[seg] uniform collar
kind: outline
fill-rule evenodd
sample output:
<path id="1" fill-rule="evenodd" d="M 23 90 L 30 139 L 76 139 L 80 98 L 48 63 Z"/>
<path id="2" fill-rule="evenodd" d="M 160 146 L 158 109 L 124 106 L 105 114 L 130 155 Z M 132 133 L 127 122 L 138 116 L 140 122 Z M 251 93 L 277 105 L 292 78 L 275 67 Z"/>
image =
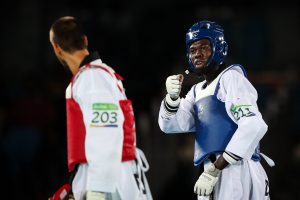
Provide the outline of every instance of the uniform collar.
<path id="1" fill-rule="evenodd" d="M 97 51 L 95 51 L 85 57 L 81 63 L 80 62 L 80 67 L 84 66 L 92 62 L 93 61 L 98 60 L 96 59 L 100 59 L 100 57 Z"/>

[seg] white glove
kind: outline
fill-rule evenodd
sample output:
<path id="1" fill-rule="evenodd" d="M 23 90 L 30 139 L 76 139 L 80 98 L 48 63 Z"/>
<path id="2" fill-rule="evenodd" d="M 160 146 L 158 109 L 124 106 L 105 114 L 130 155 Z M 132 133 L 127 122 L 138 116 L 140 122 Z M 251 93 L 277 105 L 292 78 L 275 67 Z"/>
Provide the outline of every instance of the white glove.
<path id="1" fill-rule="evenodd" d="M 106 197 L 105 193 L 93 191 L 88 191 L 86 194 L 86 200 L 105 200 L 105 195 Z"/>
<path id="2" fill-rule="evenodd" d="M 181 74 L 177 74 L 179 75 L 175 75 L 169 76 L 166 80 L 166 88 L 168 93 L 173 100 L 179 99 L 178 98 L 181 90 L 183 79 L 183 75 Z"/>
<path id="3" fill-rule="evenodd" d="M 214 167 L 216 166 L 212 163 L 211 163 L 208 168 L 208 169 L 203 172 L 200 176 L 195 184 L 194 188 L 194 192 L 199 195 L 202 196 L 209 196 L 213 190 L 214 187 L 218 180 L 219 174 L 220 176 L 220 170 Z"/>

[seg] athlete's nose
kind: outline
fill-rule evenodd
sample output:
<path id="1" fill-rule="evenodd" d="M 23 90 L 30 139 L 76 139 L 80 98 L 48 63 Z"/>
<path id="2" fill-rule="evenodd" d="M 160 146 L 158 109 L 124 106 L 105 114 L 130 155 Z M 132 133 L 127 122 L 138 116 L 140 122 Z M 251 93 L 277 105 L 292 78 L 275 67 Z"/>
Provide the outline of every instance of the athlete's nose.
<path id="1" fill-rule="evenodd" d="M 202 58 L 203 56 L 203 54 L 200 48 L 198 48 L 197 50 L 196 48 L 195 58 Z"/>

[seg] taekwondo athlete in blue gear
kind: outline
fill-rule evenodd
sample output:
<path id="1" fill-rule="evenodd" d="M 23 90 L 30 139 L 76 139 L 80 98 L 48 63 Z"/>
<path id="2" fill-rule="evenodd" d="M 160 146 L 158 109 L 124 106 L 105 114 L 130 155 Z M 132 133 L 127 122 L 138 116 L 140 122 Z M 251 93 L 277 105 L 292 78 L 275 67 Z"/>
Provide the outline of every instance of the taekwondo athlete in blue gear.
<path id="1" fill-rule="evenodd" d="M 196 165 L 204 164 L 204 171 L 195 184 L 194 192 L 198 194 L 198 199 L 208 199 L 213 193 L 214 199 L 230 200 L 233 199 L 268 199 L 268 179 L 266 174 L 260 163 L 260 159 L 259 142 L 267 131 L 267 127 L 257 107 L 257 92 L 246 77 L 246 73 L 243 67 L 238 64 L 227 66 L 223 63 L 228 51 L 228 46 L 224 37 L 224 30 L 217 23 L 208 21 L 201 21 L 194 24 L 188 31 L 186 35 L 186 46 L 189 65 L 189 70 L 200 76 L 204 76 L 205 80 L 193 86 L 185 98 L 179 98 L 183 77 L 182 75 L 173 75 L 168 77 L 166 81 L 166 88 L 168 93 L 162 102 L 159 115 L 159 124 L 162 131 L 166 133 L 195 132 L 195 141 L 194 164 Z M 216 157 L 216 161 L 211 160 L 212 157 Z M 272 160 L 265 158 L 272 164 Z"/>
<path id="2" fill-rule="evenodd" d="M 228 49 L 228 45 L 224 39 L 223 28 L 214 22 L 205 21 L 201 21 L 201 22 L 196 23 L 191 27 L 186 35 L 186 48 L 189 65 L 189 69 L 199 75 L 205 74 L 207 72 L 211 69 L 217 69 L 223 62 L 225 57 L 226 57 Z M 192 43 L 193 43 L 200 40 L 201 39 L 208 39 L 210 43 L 213 50 L 211 55 L 206 64 L 203 68 L 197 68 L 194 64 L 192 60 L 191 54 L 189 49 Z"/>

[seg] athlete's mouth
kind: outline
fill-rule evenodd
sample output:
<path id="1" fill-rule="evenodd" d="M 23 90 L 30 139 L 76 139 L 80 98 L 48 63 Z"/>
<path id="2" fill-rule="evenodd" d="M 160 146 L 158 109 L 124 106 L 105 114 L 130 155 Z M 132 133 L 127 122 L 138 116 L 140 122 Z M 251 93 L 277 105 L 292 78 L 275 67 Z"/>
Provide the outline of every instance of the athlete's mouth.
<path id="1" fill-rule="evenodd" d="M 195 62 L 196 63 L 194 64 L 199 66 L 200 65 L 204 65 L 205 61 L 200 60 L 196 60 Z"/>
<path id="2" fill-rule="evenodd" d="M 196 65 L 200 65 L 204 62 L 200 61 L 196 61 L 195 63 Z"/>

